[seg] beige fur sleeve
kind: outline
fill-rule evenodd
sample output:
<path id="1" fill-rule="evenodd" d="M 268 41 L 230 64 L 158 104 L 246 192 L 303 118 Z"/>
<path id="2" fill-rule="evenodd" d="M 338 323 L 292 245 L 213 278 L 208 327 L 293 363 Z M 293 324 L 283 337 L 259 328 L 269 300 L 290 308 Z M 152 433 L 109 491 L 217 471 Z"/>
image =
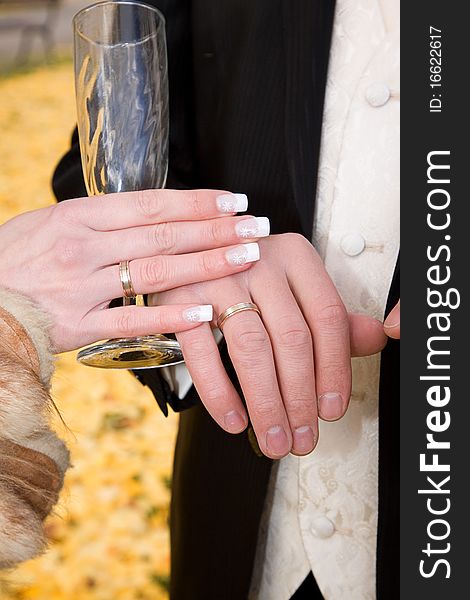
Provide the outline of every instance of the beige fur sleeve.
<path id="1" fill-rule="evenodd" d="M 54 367 L 53 356 L 51 350 L 51 342 L 49 338 L 48 332 L 51 322 L 51 318 L 30 299 L 23 295 L 8 289 L 0 287 L 0 308 L 10 314 L 25 331 L 28 339 L 24 340 L 19 332 L 13 340 L 14 345 L 21 343 L 33 345 L 39 364 L 39 375 L 43 384 L 49 387 Z M 13 331 L 10 330 L 9 334 L 10 342 L 12 341 L 12 336 Z M 6 347 L 8 341 L 2 345 Z M 3 342 L 0 339 L 0 348 Z"/>
<path id="2" fill-rule="evenodd" d="M 52 459 L 52 467 L 56 469 L 60 487 L 62 486 L 64 474 L 69 464 L 69 454 L 65 445 L 49 427 L 52 403 L 49 393 L 50 381 L 53 370 L 53 361 L 48 335 L 49 319 L 31 300 L 17 293 L 0 288 L 0 438 L 41 453 Z M 22 493 L 22 485 L 14 482 L 11 475 L 0 471 L 0 568 L 10 567 L 35 556 L 44 550 L 46 544 L 42 528 L 43 515 L 37 506 L 28 501 L 27 494 Z"/>

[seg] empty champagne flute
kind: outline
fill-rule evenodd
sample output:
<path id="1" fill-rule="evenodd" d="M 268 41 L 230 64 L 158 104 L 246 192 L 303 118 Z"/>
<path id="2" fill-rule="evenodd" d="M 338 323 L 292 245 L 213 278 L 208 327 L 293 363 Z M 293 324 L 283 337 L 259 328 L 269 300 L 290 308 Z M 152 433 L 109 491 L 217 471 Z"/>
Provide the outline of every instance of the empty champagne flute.
<path id="1" fill-rule="evenodd" d="M 83 173 L 88 194 L 94 196 L 107 193 L 139 190 L 164 187 L 168 169 L 168 136 L 169 128 L 167 62 L 164 16 L 156 9 L 142 3 L 119 0 L 101 2 L 83 9 L 74 16 L 74 51 L 75 79 L 78 125 Z M 81 350 L 77 358 L 82 363 L 93 367 L 136 369 L 177 364 L 184 361 L 178 342 L 161 335 L 149 335 L 132 338 L 110 340 Z M 126 266 L 125 260 L 120 266 L 121 281 L 125 284 Z M 124 304 L 136 303 L 135 299 L 124 297 Z"/>

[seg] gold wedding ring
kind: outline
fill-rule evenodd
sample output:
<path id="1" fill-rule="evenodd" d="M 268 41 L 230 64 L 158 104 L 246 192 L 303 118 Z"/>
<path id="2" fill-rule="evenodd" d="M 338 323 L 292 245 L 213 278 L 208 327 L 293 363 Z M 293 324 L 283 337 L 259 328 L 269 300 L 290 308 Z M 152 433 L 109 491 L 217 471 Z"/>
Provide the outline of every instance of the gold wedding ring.
<path id="1" fill-rule="evenodd" d="M 130 273 L 129 264 L 129 260 L 119 262 L 119 274 L 125 298 L 135 298 L 137 294 L 136 294 L 132 284 Z"/>
<path id="2" fill-rule="evenodd" d="M 222 331 L 223 325 L 228 318 L 240 312 L 247 311 L 254 311 L 261 315 L 259 308 L 253 303 L 249 302 L 241 302 L 243 303 L 238 303 L 229 307 L 221 313 L 217 320 L 217 327 Z"/>

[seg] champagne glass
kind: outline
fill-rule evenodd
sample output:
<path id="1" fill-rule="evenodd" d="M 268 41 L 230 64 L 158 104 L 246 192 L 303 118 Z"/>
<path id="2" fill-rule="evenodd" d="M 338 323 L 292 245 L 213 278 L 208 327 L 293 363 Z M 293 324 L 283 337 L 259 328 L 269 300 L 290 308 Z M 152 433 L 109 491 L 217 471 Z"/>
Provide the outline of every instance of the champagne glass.
<path id="1" fill-rule="evenodd" d="M 83 173 L 88 194 L 93 195 L 165 187 L 168 163 L 168 132 L 169 128 L 167 62 L 164 18 L 158 10 L 143 3 L 119 0 L 101 2 L 83 9 L 74 16 L 74 50 L 75 78 L 78 124 Z M 136 369 L 177 364 L 184 361 L 178 342 L 161 335 L 149 335 L 132 338 L 110 340 L 81 350 L 78 355 L 79 362 L 93 367 Z M 124 305 L 137 302 L 124 298 Z"/>

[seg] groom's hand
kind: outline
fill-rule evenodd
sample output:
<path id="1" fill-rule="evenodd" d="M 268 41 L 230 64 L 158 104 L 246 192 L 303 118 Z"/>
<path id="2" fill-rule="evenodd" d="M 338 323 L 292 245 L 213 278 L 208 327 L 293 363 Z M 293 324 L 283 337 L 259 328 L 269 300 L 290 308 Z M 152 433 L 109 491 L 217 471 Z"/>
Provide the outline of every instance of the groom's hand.
<path id="1" fill-rule="evenodd" d="M 384 323 L 384 330 L 387 336 L 394 339 L 400 339 L 400 301 L 399 301 L 390 312 L 386 319 Z"/>
<path id="2" fill-rule="evenodd" d="M 253 311 L 240 312 L 228 318 L 223 325 L 223 332 L 246 402 L 251 421 L 262 452 L 271 458 L 279 458 L 291 452 L 301 455 L 311 452 L 318 441 L 318 417 L 331 421 L 339 419 L 347 411 L 351 390 L 351 372 L 350 355 L 372 354 L 381 350 L 386 342 L 382 324 L 368 317 L 348 314 L 316 251 L 306 239 L 296 234 L 282 234 L 260 241 L 261 260 L 248 271 L 218 280 L 183 287 L 158 295 L 158 303 L 179 303 L 184 302 L 211 303 L 214 307 L 214 319 L 230 306 L 242 302 L 253 302 L 259 307 L 260 315 Z M 246 411 L 223 366 L 210 327 L 207 323 L 197 329 L 178 334 L 188 368 L 200 397 L 211 415 L 222 428 L 229 432 L 238 433 L 248 425 Z"/>

